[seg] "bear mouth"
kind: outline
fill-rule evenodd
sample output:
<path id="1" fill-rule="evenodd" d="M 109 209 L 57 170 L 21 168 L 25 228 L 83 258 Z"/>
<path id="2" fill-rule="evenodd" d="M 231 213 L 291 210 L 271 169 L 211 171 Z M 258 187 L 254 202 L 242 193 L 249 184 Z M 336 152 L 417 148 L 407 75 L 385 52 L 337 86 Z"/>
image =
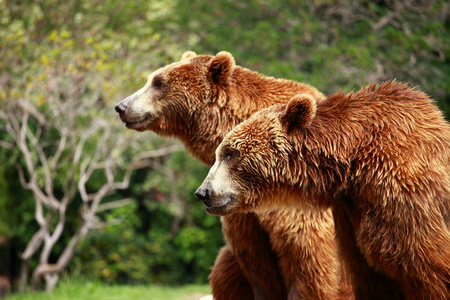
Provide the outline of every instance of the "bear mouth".
<path id="1" fill-rule="evenodd" d="M 126 120 L 123 120 L 125 124 L 125 125 L 128 129 L 132 129 L 137 131 L 141 131 L 148 130 L 155 124 L 156 120 L 156 118 L 149 115 L 146 115 L 141 119 L 137 121 L 130 122 Z"/>
<path id="2" fill-rule="evenodd" d="M 229 214 L 235 211 L 236 207 L 234 200 L 234 196 L 228 195 L 225 204 L 219 206 L 215 206 L 211 204 L 207 203 L 204 202 L 204 203 L 206 207 L 206 211 L 208 214 L 221 216 Z"/>
<path id="3" fill-rule="evenodd" d="M 212 206 L 208 206 L 206 209 L 206 211 L 208 214 L 222 216 L 228 214 L 232 212 L 232 208 L 230 207 L 230 203 L 227 203 L 227 204 L 217 207 Z"/>
<path id="4" fill-rule="evenodd" d="M 136 130 L 143 127 L 142 124 L 144 120 L 143 121 L 133 122 L 126 122 L 125 125 L 128 129 L 134 129 Z"/>

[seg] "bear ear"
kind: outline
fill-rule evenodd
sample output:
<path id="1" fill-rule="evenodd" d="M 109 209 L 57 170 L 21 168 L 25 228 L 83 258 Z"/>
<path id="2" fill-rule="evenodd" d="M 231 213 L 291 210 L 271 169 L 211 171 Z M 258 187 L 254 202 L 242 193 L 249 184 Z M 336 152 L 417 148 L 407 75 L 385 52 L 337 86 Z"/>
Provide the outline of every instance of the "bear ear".
<path id="1" fill-rule="evenodd" d="M 198 55 L 195 52 L 191 51 L 187 51 L 182 55 L 181 60 L 182 61 L 188 59 L 192 57 L 194 57 Z"/>
<path id="2" fill-rule="evenodd" d="M 315 116 L 317 107 L 315 98 L 308 94 L 297 94 L 289 101 L 284 112 L 281 113 L 280 119 L 282 126 L 287 130 L 285 131 L 290 132 L 291 130 L 304 128 L 310 124 Z"/>
<path id="3" fill-rule="evenodd" d="M 212 82 L 217 85 L 222 85 L 226 84 L 234 69 L 235 65 L 235 61 L 233 57 L 230 53 L 225 51 L 221 51 L 214 57 L 212 59 L 209 65 L 209 76 Z"/>

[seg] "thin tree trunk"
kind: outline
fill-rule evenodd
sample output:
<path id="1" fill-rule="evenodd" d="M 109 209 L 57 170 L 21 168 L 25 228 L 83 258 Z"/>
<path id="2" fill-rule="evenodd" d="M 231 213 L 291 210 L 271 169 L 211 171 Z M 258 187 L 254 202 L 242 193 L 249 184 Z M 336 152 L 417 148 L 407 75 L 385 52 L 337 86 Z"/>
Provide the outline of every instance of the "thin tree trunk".
<path id="1" fill-rule="evenodd" d="M 28 282 L 30 267 L 29 268 L 30 260 L 28 259 L 22 259 L 20 272 L 18 286 L 18 291 L 20 292 L 24 292 L 28 285 Z"/>

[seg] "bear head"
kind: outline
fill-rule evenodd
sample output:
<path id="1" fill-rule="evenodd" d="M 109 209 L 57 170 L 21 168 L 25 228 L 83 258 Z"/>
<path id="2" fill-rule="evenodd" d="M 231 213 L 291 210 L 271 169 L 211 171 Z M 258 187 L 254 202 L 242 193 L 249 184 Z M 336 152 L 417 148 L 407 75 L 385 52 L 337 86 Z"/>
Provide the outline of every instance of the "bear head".
<path id="1" fill-rule="evenodd" d="M 294 147 L 294 143 L 298 143 L 298 136 L 311 124 L 316 112 L 316 100 L 308 94 L 300 94 L 295 96 L 286 104 L 277 104 L 256 113 L 249 119 L 236 126 L 232 131 L 228 133 L 217 149 L 215 162 L 201 186 L 197 190 L 195 194 L 198 199 L 204 202 L 209 214 L 224 215 L 236 212 L 251 211 L 264 211 L 277 209 L 276 198 L 285 197 L 284 203 L 290 203 L 287 199 L 292 191 L 292 185 L 296 182 L 301 171 L 295 162 L 293 155 L 299 156 L 298 147 Z M 298 207 L 298 203 L 293 202 L 293 206 Z"/>
<path id="2" fill-rule="evenodd" d="M 216 56 L 198 55 L 191 51 L 183 53 L 182 60 L 159 69 L 149 75 L 145 86 L 116 105 L 115 109 L 120 115 L 121 120 L 125 123 L 127 128 L 139 131 L 151 130 L 163 135 L 170 136 L 183 130 L 190 123 L 185 118 L 195 117 L 196 110 L 200 110 L 206 105 L 213 103 L 220 107 L 226 105 L 226 96 L 225 91 L 232 73 L 235 67 L 235 61 L 231 54 L 225 51 L 219 52 Z"/>

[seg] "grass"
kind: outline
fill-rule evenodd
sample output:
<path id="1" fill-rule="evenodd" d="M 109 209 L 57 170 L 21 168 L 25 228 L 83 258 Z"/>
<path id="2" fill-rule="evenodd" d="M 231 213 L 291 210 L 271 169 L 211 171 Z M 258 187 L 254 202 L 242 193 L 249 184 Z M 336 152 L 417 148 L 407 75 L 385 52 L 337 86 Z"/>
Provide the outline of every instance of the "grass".
<path id="1" fill-rule="evenodd" d="M 7 300 L 86 300 L 126 300 L 130 299 L 137 300 L 176 300 L 180 299 L 187 300 L 198 300 L 203 296 L 211 293 L 209 286 L 205 285 L 188 285 L 177 287 L 148 285 L 150 286 L 139 285 L 135 286 L 118 285 L 112 286 L 92 281 L 74 280 L 65 280 L 60 282 L 55 290 L 51 293 L 41 292 L 33 293 L 29 292 L 22 294 L 11 295 L 5 298 Z"/>

